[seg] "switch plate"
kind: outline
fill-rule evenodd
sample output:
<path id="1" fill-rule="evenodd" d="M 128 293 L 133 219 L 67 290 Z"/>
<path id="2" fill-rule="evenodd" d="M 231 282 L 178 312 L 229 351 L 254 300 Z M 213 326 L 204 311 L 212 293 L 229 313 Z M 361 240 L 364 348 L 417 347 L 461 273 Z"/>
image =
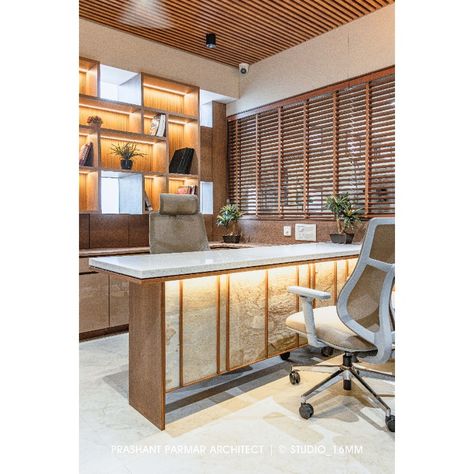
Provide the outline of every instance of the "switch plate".
<path id="1" fill-rule="evenodd" d="M 283 235 L 286 236 L 291 236 L 292 234 L 291 230 L 291 226 L 284 226 L 283 229 Z"/>
<path id="2" fill-rule="evenodd" d="M 295 224 L 295 240 L 312 241 L 316 241 L 316 224 Z"/>

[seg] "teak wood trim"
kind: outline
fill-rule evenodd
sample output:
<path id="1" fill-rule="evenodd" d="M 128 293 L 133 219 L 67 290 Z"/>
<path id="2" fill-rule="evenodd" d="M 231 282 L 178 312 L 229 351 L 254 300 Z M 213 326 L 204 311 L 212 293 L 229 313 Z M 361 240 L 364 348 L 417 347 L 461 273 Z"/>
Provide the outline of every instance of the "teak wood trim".
<path id="1" fill-rule="evenodd" d="M 216 282 L 216 373 L 218 374 L 221 372 L 220 369 L 220 324 L 221 317 L 220 312 L 220 276 L 215 276 Z"/>
<path id="2" fill-rule="evenodd" d="M 369 201 L 370 179 L 370 126 L 371 128 L 370 119 L 371 118 L 370 111 L 370 85 L 368 82 L 365 87 L 365 114 L 366 122 L 365 145 L 365 158 L 364 162 L 365 172 L 365 179 L 364 200 L 365 214 L 368 215 L 369 213 Z"/>
<path id="3" fill-rule="evenodd" d="M 184 322 L 184 312 L 183 303 L 184 299 L 183 290 L 183 280 L 178 281 L 178 293 L 179 315 L 179 383 L 181 387 L 184 382 Z"/>
<path id="4" fill-rule="evenodd" d="M 265 300 L 264 315 L 264 321 L 265 353 L 267 359 L 269 356 L 269 340 L 268 342 L 269 336 L 269 271 L 265 269 L 264 286 L 264 296 Z"/>
<path id="5" fill-rule="evenodd" d="M 226 281 L 226 371 L 230 371 L 230 275 L 227 274 L 225 277 Z"/>

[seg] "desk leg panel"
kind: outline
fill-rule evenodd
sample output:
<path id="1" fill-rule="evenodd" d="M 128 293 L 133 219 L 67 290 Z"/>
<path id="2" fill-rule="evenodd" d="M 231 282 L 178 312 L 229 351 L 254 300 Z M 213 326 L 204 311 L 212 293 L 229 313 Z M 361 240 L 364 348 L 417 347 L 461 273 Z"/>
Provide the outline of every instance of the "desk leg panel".
<path id="1" fill-rule="evenodd" d="M 138 411 L 161 430 L 165 429 L 165 346 L 166 342 L 165 333 L 164 283 L 152 283 L 140 284 L 130 283 L 130 312 L 129 335 L 129 404 Z"/>

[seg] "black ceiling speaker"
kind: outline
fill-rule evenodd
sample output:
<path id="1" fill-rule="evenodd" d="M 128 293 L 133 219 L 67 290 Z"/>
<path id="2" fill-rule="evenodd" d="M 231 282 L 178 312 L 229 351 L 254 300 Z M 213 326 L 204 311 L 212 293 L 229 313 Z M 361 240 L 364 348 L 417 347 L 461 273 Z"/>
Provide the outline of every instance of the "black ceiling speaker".
<path id="1" fill-rule="evenodd" d="M 206 35 L 206 47 L 211 49 L 216 48 L 216 34 L 214 33 L 209 33 L 207 34 Z"/>

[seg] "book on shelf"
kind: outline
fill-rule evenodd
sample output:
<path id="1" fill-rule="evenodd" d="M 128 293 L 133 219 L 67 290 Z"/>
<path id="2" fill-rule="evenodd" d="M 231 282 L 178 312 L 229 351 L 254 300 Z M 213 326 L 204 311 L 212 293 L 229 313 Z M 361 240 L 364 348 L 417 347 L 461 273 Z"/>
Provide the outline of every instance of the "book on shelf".
<path id="1" fill-rule="evenodd" d="M 93 157 L 93 144 L 90 142 L 83 144 L 80 150 L 79 155 L 79 166 L 90 166 L 92 165 Z"/>
<path id="2" fill-rule="evenodd" d="M 197 185 L 191 185 L 187 186 L 179 186 L 177 189 L 176 195 L 177 194 L 193 194 L 197 195 Z"/>
<path id="3" fill-rule="evenodd" d="M 194 154 L 194 148 L 185 148 L 179 149 L 174 152 L 169 168 L 169 173 L 185 174 L 189 174 L 190 172 L 192 161 Z"/>
<path id="4" fill-rule="evenodd" d="M 166 116 L 165 114 L 157 114 L 152 118 L 150 126 L 149 134 L 154 136 L 163 137 L 165 136 Z"/>

